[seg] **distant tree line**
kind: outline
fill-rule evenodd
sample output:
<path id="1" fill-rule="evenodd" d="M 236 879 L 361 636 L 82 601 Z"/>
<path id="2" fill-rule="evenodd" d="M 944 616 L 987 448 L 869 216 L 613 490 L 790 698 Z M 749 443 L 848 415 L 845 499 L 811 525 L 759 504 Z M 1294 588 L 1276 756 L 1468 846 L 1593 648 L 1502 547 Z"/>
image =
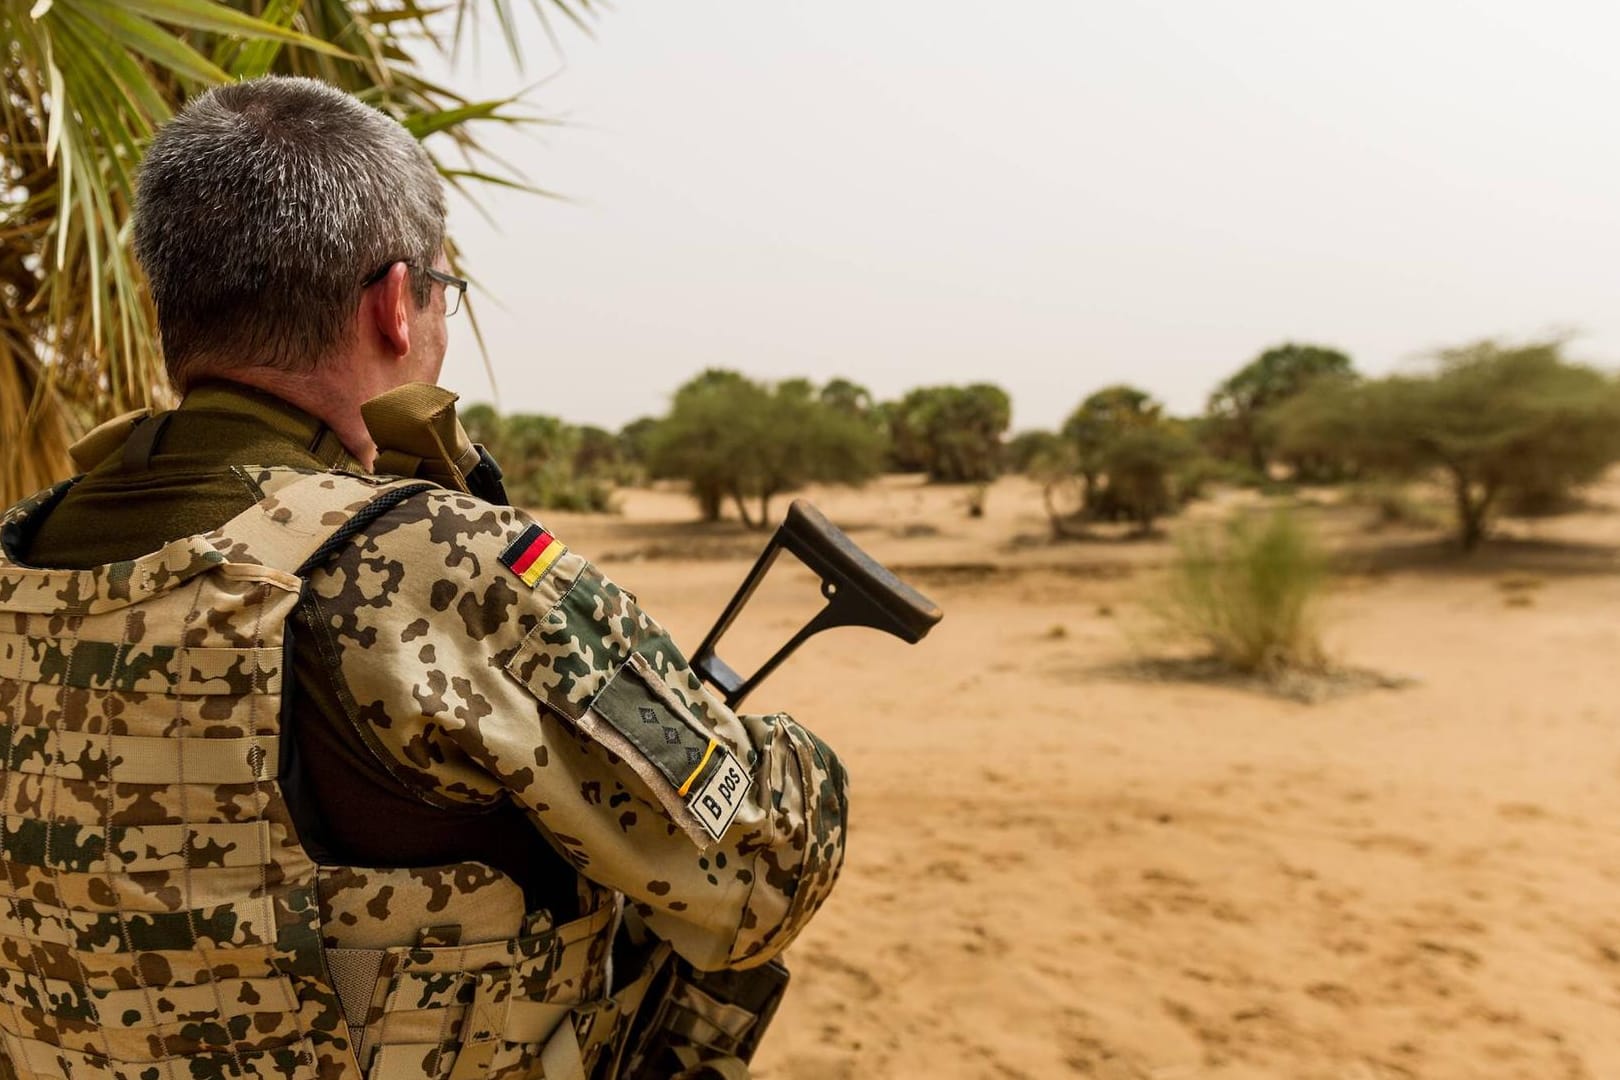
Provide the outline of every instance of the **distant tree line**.
<path id="1" fill-rule="evenodd" d="M 647 479 L 685 481 L 705 521 L 718 520 L 729 507 L 749 527 L 764 528 L 771 524 L 774 499 L 812 483 L 860 484 L 885 471 L 920 472 L 937 482 L 984 484 L 998 476 L 1005 465 L 1004 439 L 1011 417 L 1011 400 L 1000 388 L 987 384 L 918 388 L 896 402 L 877 402 L 866 388 L 840 377 L 819 385 L 800 378 L 766 383 L 729 370 L 708 369 L 677 389 L 666 416 L 634 420 L 615 435 L 597 428 L 575 426 L 551 417 L 520 414 L 502 417 L 487 405 L 473 405 L 461 413 L 470 436 L 490 449 L 506 473 L 508 492 L 516 502 L 540 508 L 596 510 L 609 508 L 613 486 Z"/>
<path id="2" fill-rule="evenodd" d="M 1477 547 L 1502 509 L 1556 506 L 1620 458 L 1620 379 L 1568 360 L 1562 340 L 1513 345 L 1489 340 L 1439 352 L 1430 371 L 1372 379 L 1361 377 L 1345 352 L 1318 345 L 1289 343 L 1268 349 L 1217 385 L 1200 417 L 1174 417 L 1150 393 L 1129 385 L 1108 386 L 1085 397 L 1056 431 L 1026 431 L 1009 439 L 1010 399 L 989 383 L 919 387 L 892 401 L 877 401 L 867 389 L 846 379 L 761 381 L 727 369 L 706 370 L 676 390 L 666 416 L 637 419 L 616 433 L 542 416 L 499 416 L 486 405 L 462 413 L 471 435 L 488 446 L 506 470 L 509 493 L 527 506 L 607 510 L 614 487 L 650 479 L 686 482 L 705 520 L 718 520 L 729 508 L 751 528 L 771 525 L 775 500 L 810 483 L 861 484 L 883 471 L 915 472 L 942 483 L 984 485 L 1006 471 L 1022 472 L 1039 483 L 1055 535 L 1076 535 L 1097 522 L 1121 522 L 1143 533 L 1218 482 L 1267 486 L 1388 478 L 1442 480 L 1450 493 L 1458 543 Z"/>
<path id="3" fill-rule="evenodd" d="M 1563 505 L 1577 486 L 1595 479 L 1620 458 L 1620 379 L 1569 360 L 1560 339 L 1513 345 L 1488 340 L 1438 352 L 1429 371 L 1368 380 L 1355 371 L 1349 357 L 1336 349 L 1293 343 L 1267 350 L 1217 386 L 1200 418 L 1170 419 L 1148 393 L 1126 385 L 1107 388 L 1087 397 L 1057 432 L 1025 432 L 1010 441 L 1013 467 L 1044 481 L 1054 531 L 1062 534 L 1087 521 L 1129 519 L 1145 530 L 1216 479 L 1265 486 L 1281 483 L 1328 483 L 1375 478 L 1440 480 L 1450 492 L 1456 541 L 1465 549 L 1477 547 L 1504 506 L 1527 510 Z M 1069 504 L 1051 497 L 1054 487 L 1077 484 L 1079 496 Z"/>

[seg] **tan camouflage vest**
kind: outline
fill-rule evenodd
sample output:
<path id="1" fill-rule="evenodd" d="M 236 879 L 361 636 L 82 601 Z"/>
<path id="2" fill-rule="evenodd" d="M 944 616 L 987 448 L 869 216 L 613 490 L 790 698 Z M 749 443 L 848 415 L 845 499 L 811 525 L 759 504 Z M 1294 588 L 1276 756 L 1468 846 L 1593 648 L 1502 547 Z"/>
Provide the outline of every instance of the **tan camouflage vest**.
<path id="1" fill-rule="evenodd" d="M 615 1037 L 621 1002 L 606 998 L 605 975 L 616 910 L 606 893 L 583 919 L 554 928 L 545 913 L 525 914 L 517 885 L 479 863 L 411 871 L 317 867 L 300 844 L 283 792 L 282 743 L 286 624 L 299 599 L 305 561 L 424 484 L 272 469 L 255 476 L 270 496 L 211 534 L 180 539 L 143 558 L 81 571 L 36 569 L 0 556 L 0 1036 L 16 1076 L 76 1080 L 456 1080 L 505 1076 L 580 1080 Z M 29 513 L 53 501 L 55 491 L 14 508 L 0 524 L 0 539 L 15 535 Z"/>

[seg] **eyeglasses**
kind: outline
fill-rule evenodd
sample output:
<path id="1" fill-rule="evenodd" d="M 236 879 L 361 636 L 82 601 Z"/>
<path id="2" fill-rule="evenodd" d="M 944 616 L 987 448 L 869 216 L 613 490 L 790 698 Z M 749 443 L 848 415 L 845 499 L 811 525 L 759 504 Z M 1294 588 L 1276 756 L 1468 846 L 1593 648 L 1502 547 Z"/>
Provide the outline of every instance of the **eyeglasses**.
<path id="1" fill-rule="evenodd" d="M 446 287 L 446 316 L 453 316 L 458 312 L 463 298 L 469 286 L 469 282 L 465 279 L 437 270 L 431 267 L 427 267 L 423 270 L 428 277 Z M 454 290 L 453 298 L 450 290 Z"/>
<path id="2" fill-rule="evenodd" d="M 446 316 L 453 316 L 458 312 L 462 300 L 470 284 L 468 280 L 440 271 L 432 267 L 423 267 L 422 271 L 430 280 L 446 286 Z M 395 262 L 405 261 L 408 267 L 415 268 L 411 263 L 405 260 L 389 260 L 361 282 L 362 288 L 368 288 L 380 281 L 385 277 Z M 455 290 L 453 298 L 451 294 L 451 289 Z"/>

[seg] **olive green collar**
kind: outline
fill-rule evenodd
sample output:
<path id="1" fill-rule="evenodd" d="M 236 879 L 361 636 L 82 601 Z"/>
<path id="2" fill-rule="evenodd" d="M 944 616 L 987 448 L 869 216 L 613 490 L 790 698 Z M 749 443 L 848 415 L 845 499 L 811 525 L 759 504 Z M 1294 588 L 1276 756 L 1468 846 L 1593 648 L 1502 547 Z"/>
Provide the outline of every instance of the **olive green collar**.
<path id="1" fill-rule="evenodd" d="M 322 421 L 295 405 L 268 392 L 241 384 L 220 380 L 199 384 L 188 391 L 176 410 L 180 414 L 211 414 L 247 418 L 267 427 L 280 436 L 303 447 L 326 468 L 357 472 L 367 471 L 349 453 L 335 433 Z"/>

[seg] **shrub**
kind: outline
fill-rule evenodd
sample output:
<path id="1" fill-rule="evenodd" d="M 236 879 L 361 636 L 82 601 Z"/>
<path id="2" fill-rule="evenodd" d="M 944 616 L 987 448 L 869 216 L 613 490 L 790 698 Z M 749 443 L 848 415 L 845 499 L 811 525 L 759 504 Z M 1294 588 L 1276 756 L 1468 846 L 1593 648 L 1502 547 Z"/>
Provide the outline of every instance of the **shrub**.
<path id="1" fill-rule="evenodd" d="M 1325 582 L 1325 562 L 1312 536 L 1289 512 L 1279 510 L 1263 518 L 1241 517 L 1223 527 L 1188 530 L 1181 535 L 1157 613 L 1176 631 L 1204 642 L 1218 660 L 1241 672 L 1273 676 L 1289 671 L 1321 670 L 1326 663 L 1314 620 L 1315 608 Z"/>

